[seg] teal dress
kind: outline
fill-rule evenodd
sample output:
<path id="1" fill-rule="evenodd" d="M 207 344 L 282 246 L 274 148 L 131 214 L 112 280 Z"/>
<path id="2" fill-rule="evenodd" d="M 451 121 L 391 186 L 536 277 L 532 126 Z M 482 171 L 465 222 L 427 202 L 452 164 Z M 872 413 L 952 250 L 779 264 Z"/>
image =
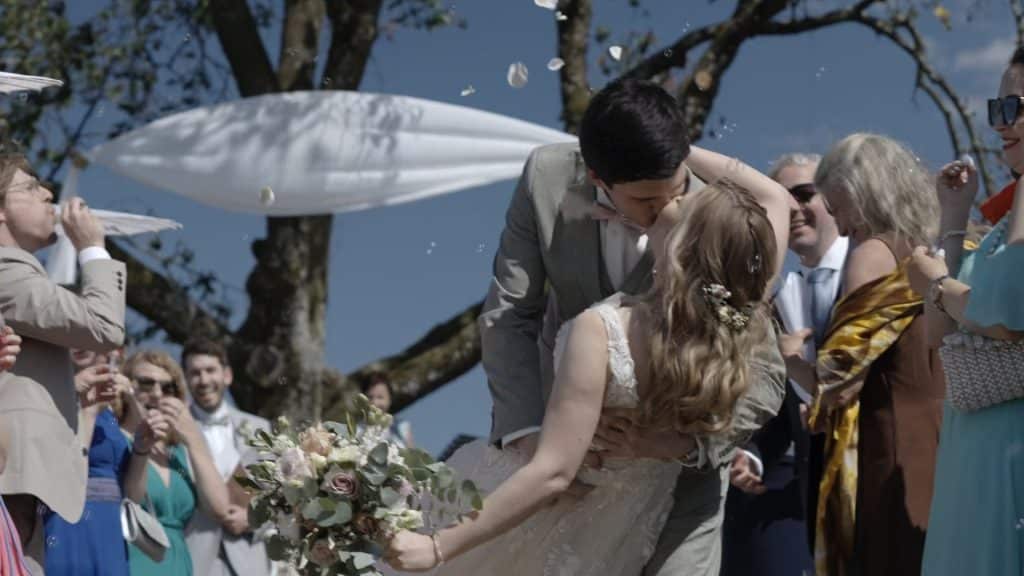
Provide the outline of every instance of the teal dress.
<path id="1" fill-rule="evenodd" d="M 1024 574 L 1024 398 L 976 411 L 964 413 L 945 404 L 935 476 L 935 486 L 924 554 L 922 576 L 1004 576 Z M 1024 245 L 1006 246 L 1004 240 L 1006 224 L 1005 218 L 985 238 L 977 250 L 965 257 L 959 278 L 972 288 L 965 317 L 984 326 L 1001 324 L 1012 330 L 1024 331 Z"/>
<path id="2" fill-rule="evenodd" d="M 129 547 L 130 572 L 132 576 L 191 576 L 193 572 L 192 560 L 187 547 L 184 534 L 185 527 L 195 511 L 197 500 L 195 485 L 192 479 L 186 449 L 181 445 L 176 445 L 171 449 L 169 484 L 165 485 L 153 465 L 149 465 L 147 481 L 147 495 L 152 505 L 151 513 L 153 512 L 164 528 L 170 541 L 170 547 L 161 563 L 156 563 L 134 545 Z"/>

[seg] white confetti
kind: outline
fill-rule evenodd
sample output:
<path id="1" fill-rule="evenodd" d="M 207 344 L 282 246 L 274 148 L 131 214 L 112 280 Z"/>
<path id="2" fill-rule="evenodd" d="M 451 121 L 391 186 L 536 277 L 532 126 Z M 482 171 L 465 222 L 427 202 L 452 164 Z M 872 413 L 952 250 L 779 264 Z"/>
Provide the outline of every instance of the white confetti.
<path id="1" fill-rule="evenodd" d="M 476 93 L 475 89 L 472 85 L 468 85 L 467 87 L 463 89 L 460 93 L 460 95 L 464 97 L 469 96 Z"/>
<path id="2" fill-rule="evenodd" d="M 276 200 L 274 192 L 270 186 L 264 186 L 260 191 L 260 202 L 265 206 L 269 206 L 273 204 Z"/>
<path id="3" fill-rule="evenodd" d="M 618 62 L 621 58 L 623 50 L 621 46 L 613 45 L 608 48 L 608 52 L 612 59 Z"/>
<path id="4" fill-rule="evenodd" d="M 970 154 L 966 153 L 960 156 L 959 161 L 965 165 L 973 169 L 977 167 L 973 158 Z"/>
<path id="5" fill-rule="evenodd" d="M 521 62 L 515 62 L 508 67 L 507 80 L 508 84 L 514 88 L 521 88 L 527 84 L 528 80 L 528 70 L 525 64 Z"/>
<path id="6" fill-rule="evenodd" d="M 568 16 L 562 12 L 557 10 L 556 15 L 556 20 L 559 21 L 564 21 L 568 20 Z"/>
<path id="7" fill-rule="evenodd" d="M 561 58 L 556 57 L 550 60 L 547 65 L 548 70 L 553 71 L 557 71 L 564 67 L 565 63 Z"/>
<path id="8" fill-rule="evenodd" d="M 557 0 L 533 0 L 536 6 L 550 10 L 556 10 L 557 6 Z"/>

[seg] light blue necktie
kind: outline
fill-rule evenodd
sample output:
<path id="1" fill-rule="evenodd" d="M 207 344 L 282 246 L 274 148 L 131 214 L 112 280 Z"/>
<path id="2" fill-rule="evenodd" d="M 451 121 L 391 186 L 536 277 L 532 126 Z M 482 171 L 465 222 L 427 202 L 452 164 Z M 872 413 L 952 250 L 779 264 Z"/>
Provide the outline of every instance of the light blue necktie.
<path id="1" fill-rule="evenodd" d="M 804 272 L 810 291 L 811 317 L 814 333 L 816 348 L 820 348 L 826 334 L 833 304 L 833 294 L 831 288 L 830 281 L 835 270 L 827 268 L 816 268 Z"/>

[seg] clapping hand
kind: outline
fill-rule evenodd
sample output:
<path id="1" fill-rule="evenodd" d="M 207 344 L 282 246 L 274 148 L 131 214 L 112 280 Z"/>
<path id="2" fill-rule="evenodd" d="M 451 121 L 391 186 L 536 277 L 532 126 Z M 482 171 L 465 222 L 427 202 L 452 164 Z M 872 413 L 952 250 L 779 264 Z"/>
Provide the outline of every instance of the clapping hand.
<path id="1" fill-rule="evenodd" d="M 101 364 L 87 367 L 79 371 L 74 378 L 75 389 L 78 394 L 80 403 L 83 408 L 89 408 L 96 407 L 104 403 L 113 401 L 119 393 L 116 383 L 117 370 L 107 365 Z"/>
<path id="2" fill-rule="evenodd" d="M 21 337 L 14 333 L 13 329 L 5 325 L 0 333 L 0 363 L 0 370 L 4 371 L 9 370 L 15 365 L 17 356 L 21 351 L 21 345 L 22 341 Z"/>
<path id="3" fill-rule="evenodd" d="M 978 171 L 972 160 L 968 162 L 968 159 L 962 159 L 944 165 L 939 171 L 937 178 L 937 189 L 940 205 L 945 209 L 955 208 L 969 212 L 979 188 Z"/>
<path id="4" fill-rule="evenodd" d="M 170 427 L 168 422 L 164 415 L 158 410 L 148 410 L 145 416 L 140 423 L 135 433 L 135 449 L 141 453 L 148 453 L 154 446 L 157 442 L 165 440 L 169 432 Z"/>

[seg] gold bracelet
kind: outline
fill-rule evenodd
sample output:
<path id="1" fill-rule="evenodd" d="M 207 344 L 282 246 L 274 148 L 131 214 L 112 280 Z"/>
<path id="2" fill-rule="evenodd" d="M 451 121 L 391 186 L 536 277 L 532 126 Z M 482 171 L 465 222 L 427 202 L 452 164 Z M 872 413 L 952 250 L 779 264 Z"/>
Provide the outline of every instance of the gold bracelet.
<path id="1" fill-rule="evenodd" d="M 434 532 L 431 534 L 431 538 L 435 555 L 437 562 L 435 566 L 440 566 L 444 564 L 444 557 L 441 551 L 439 535 L 438 532 Z"/>

